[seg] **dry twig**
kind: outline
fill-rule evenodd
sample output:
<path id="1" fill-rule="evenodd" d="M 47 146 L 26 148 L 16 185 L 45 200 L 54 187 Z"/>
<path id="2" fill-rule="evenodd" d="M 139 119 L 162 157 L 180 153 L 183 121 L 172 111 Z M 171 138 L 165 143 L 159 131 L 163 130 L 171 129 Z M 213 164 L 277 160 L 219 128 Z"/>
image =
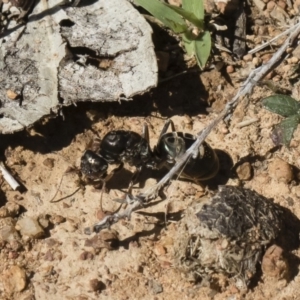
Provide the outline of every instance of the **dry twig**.
<path id="1" fill-rule="evenodd" d="M 136 196 L 129 195 L 126 200 L 128 207 L 121 213 L 116 213 L 106 217 L 91 228 L 86 228 L 84 233 L 90 234 L 92 230 L 97 232 L 117 222 L 121 219 L 127 218 L 130 219 L 132 212 L 143 207 L 143 205 L 147 203 L 158 195 L 158 193 L 172 178 L 179 171 L 190 156 L 197 152 L 201 144 L 212 130 L 217 126 L 219 122 L 232 113 L 237 105 L 245 96 L 250 95 L 255 85 L 270 72 L 276 63 L 280 60 L 287 49 L 300 33 L 300 23 L 298 23 L 292 27 L 291 32 L 289 36 L 284 43 L 267 63 L 252 71 L 249 75 L 243 86 L 239 90 L 235 97 L 229 102 L 226 105 L 222 112 L 203 130 L 197 135 L 197 139 L 194 143 L 178 160 L 176 164 L 159 182 L 148 189 L 143 193 L 141 193 Z"/>
<path id="2" fill-rule="evenodd" d="M 1 161 L 0 164 L 0 170 L 2 173 L 3 177 L 11 187 L 14 190 L 18 189 L 20 186 L 20 185 L 13 177 L 5 167 L 3 163 Z"/>

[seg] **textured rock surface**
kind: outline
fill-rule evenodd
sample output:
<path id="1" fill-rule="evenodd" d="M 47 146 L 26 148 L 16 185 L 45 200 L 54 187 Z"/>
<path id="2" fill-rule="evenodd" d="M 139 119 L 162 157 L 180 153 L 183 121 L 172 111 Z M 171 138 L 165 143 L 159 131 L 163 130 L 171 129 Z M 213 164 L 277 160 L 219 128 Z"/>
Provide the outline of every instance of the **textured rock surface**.
<path id="1" fill-rule="evenodd" d="M 136 94 L 142 93 L 155 86 L 157 79 L 157 66 L 151 38 L 151 29 L 142 16 L 126 0 L 96 1 L 83 1 L 82 5 L 78 7 L 61 8 L 58 4 L 60 0 L 39 1 L 25 26 L 11 22 L 9 29 L 4 31 L 0 39 L 0 133 L 9 133 L 20 130 L 31 125 L 44 116 L 58 111 L 61 106 L 74 104 L 79 101 L 118 101 L 122 98 L 126 100 Z"/>

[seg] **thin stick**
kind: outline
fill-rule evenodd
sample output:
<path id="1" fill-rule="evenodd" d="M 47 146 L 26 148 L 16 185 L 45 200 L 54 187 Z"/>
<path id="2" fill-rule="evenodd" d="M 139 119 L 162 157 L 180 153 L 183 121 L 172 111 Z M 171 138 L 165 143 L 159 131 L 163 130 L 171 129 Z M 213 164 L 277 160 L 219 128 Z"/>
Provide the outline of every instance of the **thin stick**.
<path id="1" fill-rule="evenodd" d="M 2 173 L 3 177 L 13 190 L 17 190 L 20 186 L 20 185 L 13 177 L 5 167 L 3 163 L 1 161 L 0 163 L 0 170 Z"/>
<path id="2" fill-rule="evenodd" d="M 260 119 L 256 118 L 251 118 L 253 119 L 246 120 L 241 122 L 237 124 L 236 125 L 237 128 L 242 128 L 250 125 L 258 121 Z"/>
<path id="3" fill-rule="evenodd" d="M 270 40 L 264 43 L 249 51 L 248 54 L 253 54 L 267 47 L 268 46 L 270 46 L 273 42 L 277 40 L 283 36 L 288 34 L 292 32 L 294 29 L 294 27 L 290 27 L 290 28 L 286 30 Z"/>
<path id="4" fill-rule="evenodd" d="M 66 171 L 62 176 L 58 185 L 58 188 L 57 188 L 55 193 L 53 197 L 51 198 L 49 202 L 52 203 L 54 203 L 58 201 L 54 201 L 54 200 L 58 193 L 60 189 L 63 179 L 66 174 Z"/>
<path id="5" fill-rule="evenodd" d="M 97 232 L 117 222 L 121 219 L 130 218 L 132 212 L 140 208 L 150 200 L 156 197 L 158 193 L 183 166 L 190 156 L 197 152 L 200 146 L 208 135 L 218 124 L 221 121 L 232 113 L 237 105 L 245 96 L 250 95 L 254 87 L 274 66 L 281 58 L 286 50 L 300 33 L 300 22 L 291 28 L 291 33 L 284 43 L 267 63 L 256 69 L 251 72 L 243 86 L 239 90 L 235 97 L 229 102 L 226 105 L 222 112 L 202 131 L 198 133 L 196 141 L 193 144 L 178 160 L 176 164 L 159 182 L 148 189 L 143 193 L 141 193 L 134 198 L 130 197 L 126 199 L 128 206 L 126 210 L 119 214 L 115 214 L 108 216 L 92 227 L 93 231 Z M 86 228 L 84 233 L 88 234 L 91 233 L 91 228 Z"/>

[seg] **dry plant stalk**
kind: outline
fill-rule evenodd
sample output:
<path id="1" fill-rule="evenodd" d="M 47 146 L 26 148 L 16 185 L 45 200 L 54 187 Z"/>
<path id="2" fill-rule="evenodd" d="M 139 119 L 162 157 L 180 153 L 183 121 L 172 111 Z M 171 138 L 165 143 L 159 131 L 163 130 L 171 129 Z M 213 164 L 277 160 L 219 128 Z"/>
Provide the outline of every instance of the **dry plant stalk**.
<path id="1" fill-rule="evenodd" d="M 18 189 L 20 186 L 20 185 L 13 177 L 5 167 L 3 163 L 0 160 L 0 170 L 2 173 L 3 177 L 11 187 L 14 190 Z"/>
<path id="2" fill-rule="evenodd" d="M 133 211 L 141 208 L 153 198 L 157 197 L 158 193 L 172 178 L 183 166 L 188 159 L 195 153 L 211 131 L 217 126 L 220 121 L 232 114 L 238 103 L 246 96 L 250 95 L 254 87 L 267 73 L 271 71 L 274 66 L 281 58 L 284 53 L 291 45 L 300 33 L 300 23 L 298 23 L 291 27 L 290 34 L 284 43 L 267 63 L 252 71 L 234 98 L 229 102 L 228 102 L 223 110 L 205 129 L 198 133 L 197 138 L 193 145 L 179 158 L 176 164 L 159 182 L 148 189 L 144 192 L 139 194 L 136 196 L 128 195 L 126 199 L 128 206 L 123 212 L 107 216 L 97 223 L 91 228 L 85 228 L 85 233 L 89 234 L 93 231 L 97 232 L 117 222 L 121 219 L 130 218 Z"/>

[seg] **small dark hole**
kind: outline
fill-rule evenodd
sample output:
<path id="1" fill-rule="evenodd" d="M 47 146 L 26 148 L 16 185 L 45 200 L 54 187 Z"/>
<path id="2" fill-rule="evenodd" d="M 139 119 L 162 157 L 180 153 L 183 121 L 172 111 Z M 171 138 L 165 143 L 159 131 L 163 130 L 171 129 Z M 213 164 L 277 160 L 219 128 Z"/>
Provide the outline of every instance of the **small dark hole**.
<path id="1" fill-rule="evenodd" d="M 71 27 L 75 25 L 75 23 L 70 20 L 69 20 L 65 19 L 67 20 L 63 20 L 60 22 L 60 26 L 65 27 Z"/>

